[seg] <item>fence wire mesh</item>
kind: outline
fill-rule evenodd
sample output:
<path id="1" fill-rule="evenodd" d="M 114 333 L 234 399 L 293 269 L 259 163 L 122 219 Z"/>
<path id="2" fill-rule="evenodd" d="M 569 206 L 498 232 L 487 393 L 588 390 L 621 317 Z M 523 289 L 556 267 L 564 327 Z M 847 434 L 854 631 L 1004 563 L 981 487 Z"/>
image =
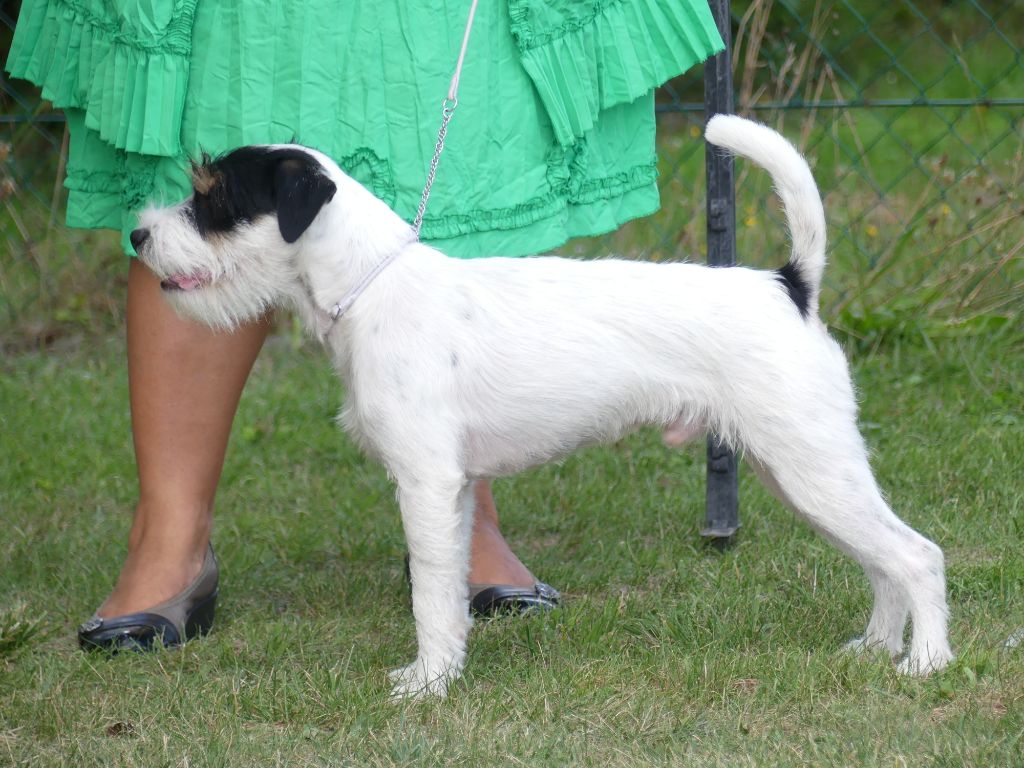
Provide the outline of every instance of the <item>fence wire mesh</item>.
<path id="1" fill-rule="evenodd" d="M 736 111 L 779 128 L 809 157 L 824 196 L 832 241 L 822 309 L 827 320 L 849 338 L 874 340 L 892 334 L 935 335 L 984 332 L 1019 322 L 1024 282 L 1024 202 L 1021 198 L 1024 152 L 1024 2 L 949 2 L 945 0 L 751 0 L 732 3 Z M 104 327 L 120 320 L 118 281 L 125 279 L 115 236 L 62 227 L 64 195 L 60 182 L 66 152 L 64 122 L 28 84 L 4 78 L 0 85 L 0 198 L 4 211 L 0 234 L 0 337 L 6 345 L 39 345 L 79 327 Z M 586 256 L 612 252 L 639 259 L 704 259 L 703 101 L 700 68 L 662 87 L 658 95 L 662 212 L 604 237 L 570 243 L 563 252 Z M 743 163 L 737 172 L 737 236 L 740 264 L 776 267 L 785 261 L 786 232 L 766 174 Z M 0 14 L 0 42 L 5 61 L 18 4 L 4 1 Z"/>

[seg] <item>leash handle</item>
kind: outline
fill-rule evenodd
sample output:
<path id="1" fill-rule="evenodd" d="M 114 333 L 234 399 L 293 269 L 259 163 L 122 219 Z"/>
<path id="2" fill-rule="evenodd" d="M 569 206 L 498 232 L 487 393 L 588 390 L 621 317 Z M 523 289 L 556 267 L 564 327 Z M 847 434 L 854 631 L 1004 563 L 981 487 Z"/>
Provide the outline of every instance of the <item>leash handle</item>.
<path id="1" fill-rule="evenodd" d="M 412 226 L 415 235 L 418 240 L 423 220 L 436 174 L 440 158 L 444 148 L 448 125 L 451 120 L 458 105 L 457 93 L 462 69 L 477 6 L 479 0 L 472 0 L 461 46 L 455 69 L 446 98 L 442 101 L 442 119 L 434 152 L 429 168 L 427 177 L 415 218 Z"/>

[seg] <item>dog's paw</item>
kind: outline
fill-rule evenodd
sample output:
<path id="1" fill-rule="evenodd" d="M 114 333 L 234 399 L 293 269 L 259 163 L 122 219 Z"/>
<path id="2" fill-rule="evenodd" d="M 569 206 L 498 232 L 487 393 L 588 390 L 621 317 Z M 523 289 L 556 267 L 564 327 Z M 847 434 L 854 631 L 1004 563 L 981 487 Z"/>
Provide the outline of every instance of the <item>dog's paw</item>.
<path id="1" fill-rule="evenodd" d="M 937 648 L 928 647 L 924 652 L 911 652 L 897 664 L 896 669 L 900 674 L 919 677 L 925 677 L 935 672 L 939 672 L 955 659 L 955 655 L 947 645 L 943 645 Z"/>
<path id="2" fill-rule="evenodd" d="M 458 676 L 458 672 L 453 672 L 449 669 L 433 669 L 422 661 L 418 659 L 407 666 L 392 670 L 388 673 L 390 681 L 393 685 L 390 698 L 394 701 L 407 700 L 420 700 L 431 697 L 444 698 L 447 694 L 450 682 Z"/>

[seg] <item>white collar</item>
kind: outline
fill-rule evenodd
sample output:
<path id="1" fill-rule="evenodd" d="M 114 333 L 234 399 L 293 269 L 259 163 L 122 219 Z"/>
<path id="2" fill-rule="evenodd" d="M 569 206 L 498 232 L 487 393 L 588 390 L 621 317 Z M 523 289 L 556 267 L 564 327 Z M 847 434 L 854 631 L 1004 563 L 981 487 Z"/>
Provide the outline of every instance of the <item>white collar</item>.
<path id="1" fill-rule="evenodd" d="M 397 258 L 402 250 L 398 250 L 391 253 L 380 262 L 360 280 L 358 284 L 354 287 L 340 300 L 332 306 L 328 313 L 333 324 L 338 321 L 352 306 L 362 293 L 379 274 Z"/>
<path id="2" fill-rule="evenodd" d="M 329 318 L 329 325 L 333 325 L 349 310 L 359 297 L 379 274 L 401 255 L 411 244 L 419 240 L 414 234 L 412 239 L 390 253 L 372 269 L 362 277 L 360 281 L 326 312 Z"/>

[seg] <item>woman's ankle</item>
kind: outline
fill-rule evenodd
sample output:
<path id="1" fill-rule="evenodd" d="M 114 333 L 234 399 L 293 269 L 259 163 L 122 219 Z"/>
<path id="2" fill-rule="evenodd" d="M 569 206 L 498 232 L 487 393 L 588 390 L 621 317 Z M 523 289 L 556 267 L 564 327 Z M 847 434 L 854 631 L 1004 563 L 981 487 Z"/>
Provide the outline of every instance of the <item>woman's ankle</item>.
<path id="1" fill-rule="evenodd" d="M 187 503 L 179 501 L 164 503 L 141 499 L 136 508 L 128 538 L 129 554 L 145 550 L 158 558 L 202 559 L 210 539 L 212 528 L 212 504 L 203 502 Z"/>
<path id="2" fill-rule="evenodd" d="M 476 518 L 474 523 L 469 578 L 470 584 L 497 584 L 513 586 L 532 586 L 537 580 L 511 549 L 501 533 L 496 519 L 483 515 Z"/>
<path id="3" fill-rule="evenodd" d="M 201 570 L 209 542 L 212 519 L 210 513 L 202 508 L 187 510 L 176 508 L 172 511 L 161 511 L 157 506 L 140 504 L 129 535 L 127 556 L 122 566 L 115 586 L 98 611 L 101 616 L 107 617 L 146 610 L 174 597 L 189 586 Z"/>

